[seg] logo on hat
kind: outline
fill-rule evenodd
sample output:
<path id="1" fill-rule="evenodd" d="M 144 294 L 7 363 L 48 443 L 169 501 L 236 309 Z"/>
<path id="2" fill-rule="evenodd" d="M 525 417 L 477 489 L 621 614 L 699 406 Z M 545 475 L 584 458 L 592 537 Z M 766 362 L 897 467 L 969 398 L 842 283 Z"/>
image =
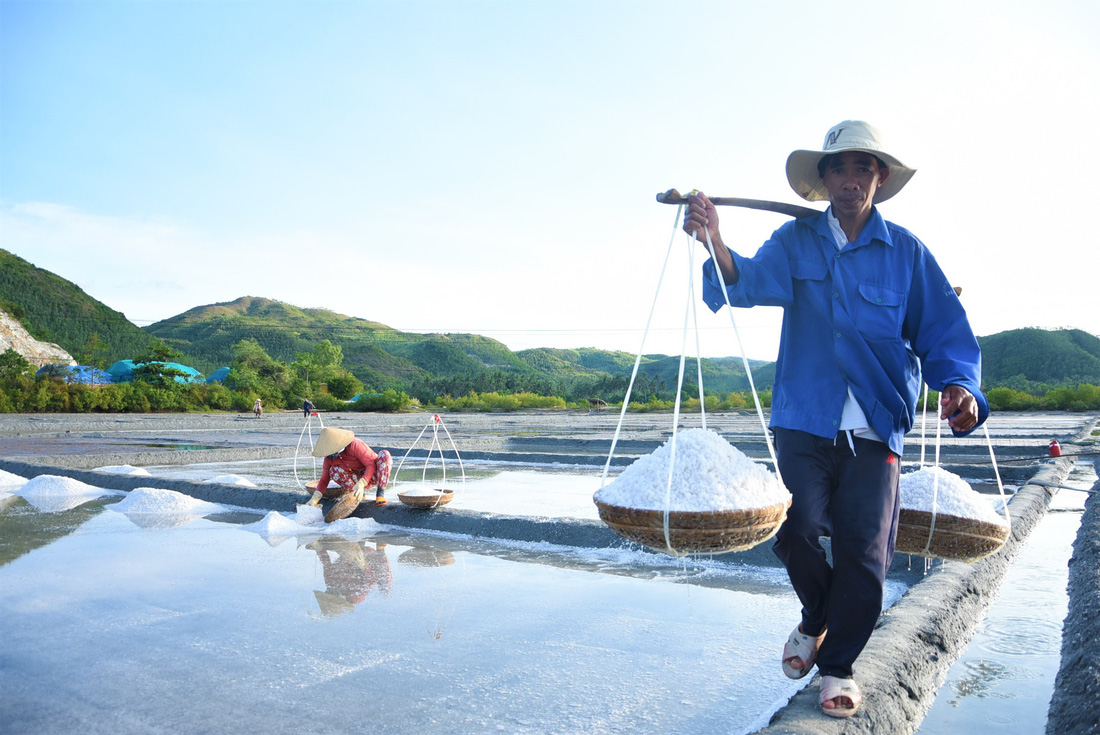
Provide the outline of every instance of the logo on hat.
<path id="1" fill-rule="evenodd" d="M 824 148 L 826 149 L 830 148 L 836 144 L 840 136 L 846 128 L 840 127 L 829 132 Z"/>

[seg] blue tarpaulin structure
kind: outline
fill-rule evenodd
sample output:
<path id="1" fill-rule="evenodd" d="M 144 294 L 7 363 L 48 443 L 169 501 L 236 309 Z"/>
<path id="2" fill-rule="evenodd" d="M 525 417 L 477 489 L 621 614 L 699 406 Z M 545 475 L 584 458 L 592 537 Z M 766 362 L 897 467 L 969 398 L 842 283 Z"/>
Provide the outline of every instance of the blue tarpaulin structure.
<path id="1" fill-rule="evenodd" d="M 202 374 L 194 368 L 174 362 L 153 362 L 146 364 L 161 365 L 183 372 L 186 376 L 175 376 L 174 381 L 181 383 L 203 382 Z M 114 382 L 132 382 L 135 363 L 130 360 L 122 360 L 114 363 L 106 371 L 114 378 Z"/>
<path id="2" fill-rule="evenodd" d="M 230 367 L 221 367 L 211 374 L 206 380 L 207 384 L 216 383 L 220 383 L 224 384 L 227 377 L 230 371 Z"/>
<path id="3" fill-rule="evenodd" d="M 62 378 L 69 383 L 77 383 L 95 385 L 110 384 L 114 382 L 113 376 L 109 373 L 90 366 L 45 365 L 36 372 L 36 377 L 51 375 Z"/>

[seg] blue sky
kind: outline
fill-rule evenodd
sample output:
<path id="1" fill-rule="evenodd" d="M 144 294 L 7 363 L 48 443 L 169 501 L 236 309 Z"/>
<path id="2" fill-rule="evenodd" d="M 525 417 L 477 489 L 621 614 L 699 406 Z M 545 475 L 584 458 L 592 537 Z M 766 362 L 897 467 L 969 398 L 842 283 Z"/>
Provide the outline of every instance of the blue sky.
<path id="1" fill-rule="evenodd" d="M 140 326 L 203 305 L 251 294 L 367 318 L 404 330 L 481 332 L 516 349 L 544 346 L 638 350 L 670 238 L 675 209 L 653 201 L 666 188 L 797 202 L 782 170 L 791 149 L 819 147 L 828 127 L 846 118 L 865 118 L 882 129 L 893 153 L 919 173 L 882 212 L 923 239 L 958 286 L 978 335 L 1027 326 L 1080 328 L 1099 335 L 1096 234 L 1088 230 L 1097 168 L 1100 11 L 1088 2 L 763 3 L 759 2 L 256 2 L 0 0 L 0 247 L 71 280 Z M 679 353 L 687 299 L 688 249 L 677 240 L 644 351 Z M 777 310 L 735 312 L 748 357 L 774 359 L 779 333 Z M 769 213 L 723 211 L 726 241 L 749 255 L 784 218 Z M 739 355 L 728 314 L 698 313 L 702 353 Z"/>

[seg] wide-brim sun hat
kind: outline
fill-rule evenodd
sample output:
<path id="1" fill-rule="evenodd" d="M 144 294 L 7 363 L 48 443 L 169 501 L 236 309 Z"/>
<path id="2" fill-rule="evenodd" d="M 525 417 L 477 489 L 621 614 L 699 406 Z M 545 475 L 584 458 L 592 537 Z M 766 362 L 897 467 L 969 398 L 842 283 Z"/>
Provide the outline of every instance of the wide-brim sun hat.
<path id="1" fill-rule="evenodd" d="M 312 452 L 313 457 L 321 458 L 341 451 L 348 446 L 355 437 L 353 432 L 349 430 L 334 428 L 326 428 L 321 431 Z"/>
<path id="2" fill-rule="evenodd" d="M 890 173 L 885 182 L 877 190 L 872 200 L 876 204 L 885 201 L 899 192 L 912 177 L 917 170 L 906 166 L 894 156 L 884 150 L 881 133 L 875 127 L 864 121 L 847 120 L 832 127 L 826 135 L 822 150 L 795 150 L 789 155 L 786 165 L 786 174 L 791 187 L 801 197 L 809 201 L 829 201 L 829 195 L 818 169 L 819 162 L 827 155 L 849 151 L 859 151 L 868 152 L 878 157 L 888 166 Z"/>

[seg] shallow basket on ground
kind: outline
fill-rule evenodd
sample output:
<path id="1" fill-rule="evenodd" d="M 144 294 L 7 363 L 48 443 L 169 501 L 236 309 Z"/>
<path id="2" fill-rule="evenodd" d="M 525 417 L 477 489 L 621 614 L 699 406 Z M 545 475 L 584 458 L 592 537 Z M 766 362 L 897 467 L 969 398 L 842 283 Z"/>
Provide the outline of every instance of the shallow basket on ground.
<path id="1" fill-rule="evenodd" d="M 423 509 L 432 509 L 449 503 L 454 497 L 454 490 L 444 489 L 431 494 L 415 494 L 412 492 L 399 492 L 398 497 L 401 502 L 414 508 Z"/>
<path id="2" fill-rule="evenodd" d="M 995 553 L 1005 544 L 1010 532 L 1008 525 L 998 524 L 939 513 L 935 514 L 933 532 L 933 513 L 903 508 L 900 511 L 895 552 L 970 563 Z"/>
<path id="3" fill-rule="evenodd" d="M 667 545 L 664 528 L 665 511 L 630 508 L 612 505 L 595 500 L 601 520 L 618 535 L 660 552 L 666 552 L 670 545 L 675 552 L 686 553 L 716 554 L 747 550 L 772 537 L 785 519 L 789 502 L 762 508 L 743 510 L 690 511 L 669 511 L 668 516 L 669 535 Z"/>

